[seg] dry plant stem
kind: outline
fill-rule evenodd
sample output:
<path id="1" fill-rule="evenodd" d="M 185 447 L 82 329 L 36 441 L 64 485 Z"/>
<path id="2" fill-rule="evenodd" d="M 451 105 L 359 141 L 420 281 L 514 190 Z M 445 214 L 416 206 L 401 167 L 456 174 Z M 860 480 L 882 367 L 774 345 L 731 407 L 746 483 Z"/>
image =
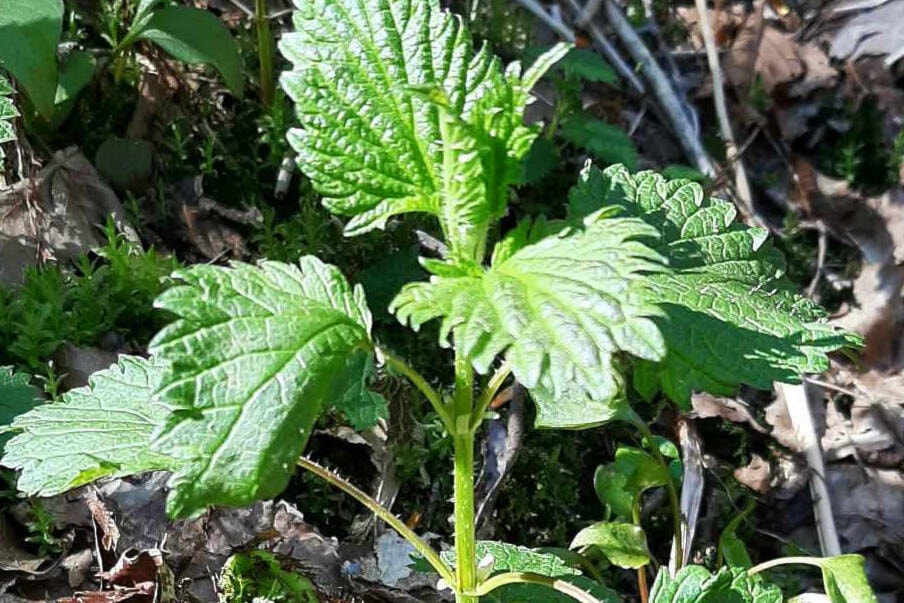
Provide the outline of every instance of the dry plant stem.
<path id="1" fill-rule="evenodd" d="M 572 10 L 578 13 L 578 24 L 585 27 L 594 43 L 603 55 L 629 84 L 634 91 L 640 96 L 644 95 L 646 91 L 643 83 L 610 42 L 599 26 L 592 22 L 592 16 L 599 9 L 600 0 L 593 0 L 582 8 L 576 0 L 568 0 L 568 4 Z M 597 2 L 595 7 L 590 6 L 592 2 Z M 583 16 L 585 22 L 580 22 Z"/>
<path id="2" fill-rule="evenodd" d="M 825 465 L 806 390 L 804 385 L 793 385 L 778 383 L 777 387 L 785 402 L 791 423 L 801 444 L 808 465 L 812 472 L 810 485 L 813 501 L 815 519 L 822 553 L 825 556 L 841 555 L 841 548 L 835 525 L 829 493 L 825 480 Z"/>
<path id="3" fill-rule="evenodd" d="M 504 585 L 521 583 L 538 584 L 546 586 L 569 596 L 575 600 L 584 603 L 600 603 L 597 599 L 573 584 L 555 578 L 529 573 L 513 572 L 496 575 L 483 582 L 476 590 L 477 595 L 483 596 Z"/>
<path id="4" fill-rule="evenodd" d="M 705 483 L 702 449 L 699 437 L 691 420 L 687 418 L 680 418 L 678 425 L 679 442 L 683 467 L 683 475 L 680 499 L 680 510 L 682 519 L 680 548 L 673 545 L 674 556 L 670 561 L 670 568 L 674 573 L 679 568 L 687 565 L 694 538 L 699 517 Z"/>
<path id="5" fill-rule="evenodd" d="M 666 75 L 619 8 L 612 0 L 604 0 L 604 8 L 608 19 L 614 30 L 633 58 L 640 65 L 645 76 L 652 87 L 652 91 L 660 106 L 667 116 L 676 135 L 685 153 L 699 171 L 710 177 L 715 176 L 715 170 L 698 137 Z"/>
<path id="6" fill-rule="evenodd" d="M 721 133 L 726 149 L 726 154 L 729 164 L 734 171 L 734 181 L 737 200 L 747 218 L 753 218 L 752 195 L 749 183 L 743 163 L 738 151 L 728 114 L 722 78 L 722 74 L 717 49 L 706 0 L 694 0 L 699 17 L 701 30 L 713 84 L 713 98 Z"/>
<path id="7" fill-rule="evenodd" d="M 637 93 L 642 95 L 644 91 L 643 83 L 639 80 L 634 72 L 608 40 L 596 25 L 590 24 L 590 35 L 600 51 L 619 73 Z M 560 19 L 555 18 L 536 0 L 517 0 L 518 4 L 531 13 L 560 36 L 563 40 L 574 43 L 576 38 L 574 31 L 570 28 Z M 581 11 L 581 7 L 574 0 L 569 0 L 572 10 Z"/>
<path id="8" fill-rule="evenodd" d="M 316 463 L 306 458 L 300 458 L 297 462 L 298 466 L 315 475 L 341 490 L 362 504 L 379 518 L 384 521 L 411 543 L 414 548 L 418 551 L 447 583 L 454 584 L 455 580 L 453 573 L 443 562 L 440 557 L 430 546 L 423 542 L 417 534 L 374 499 L 344 479 Z"/>

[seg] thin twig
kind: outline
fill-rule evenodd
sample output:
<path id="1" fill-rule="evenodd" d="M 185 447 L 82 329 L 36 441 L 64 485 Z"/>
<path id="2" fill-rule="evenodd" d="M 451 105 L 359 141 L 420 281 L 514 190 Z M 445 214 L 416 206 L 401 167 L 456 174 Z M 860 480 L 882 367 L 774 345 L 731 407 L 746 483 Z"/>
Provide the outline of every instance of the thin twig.
<path id="1" fill-rule="evenodd" d="M 554 17 L 536 0 L 517 0 L 518 4 L 531 13 L 566 41 L 571 42 L 575 42 L 576 37 L 573 31 L 561 20 Z"/>
<path id="2" fill-rule="evenodd" d="M 631 68 L 607 39 L 597 26 L 591 23 L 587 28 L 594 43 L 600 52 L 639 95 L 644 94 L 644 86 Z M 558 17 L 551 15 L 537 0 L 517 0 L 518 4 L 535 16 L 563 39 L 568 42 L 574 43 L 576 39 L 574 31 Z M 570 0 L 572 10 L 580 11 L 581 7 L 574 0 Z"/>
<path id="3" fill-rule="evenodd" d="M 591 0 L 583 9 L 576 0 L 569 0 L 570 9 L 577 13 L 576 23 L 586 29 L 598 50 L 612 65 L 616 70 L 629 84 L 632 89 L 640 96 L 644 95 L 646 88 L 635 72 L 627 63 L 614 46 L 610 43 L 602 30 L 591 20 L 601 5 L 600 0 Z"/>
<path id="4" fill-rule="evenodd" d="M 818 234 L 817 261 L 816 270 L 807 290 L 807 297 L 811 299 L 813 298 L 823 273 L 825 260 L 827 249 L 827 237 L 826 230 L 822 222 L 818 221 Z"/>
<path id="5" fill-rule="evenodd" d="M 807 394 L 805 385 L 793 385 L 777 383 L 777 391 L 784 399 L 792 426 L 801 444 L 807 463 L 811 470 L 810 487 L 813 500 L 814 514 L 823 556 L 833 556 L 841 554 L 841 548 L 835 525 L 830 498 L 825 478 L 825 464 Z"/>
<path id="6" fill-rule="evenodd" d="M 729 164 L 734 171 L 734 180 L 736 196 L 741 209 L 748 218 L 754 218 L 751 189 L 744 166 L 738 151 L 728 114 L 722 79 L 722 74 L 713 30 L 709 17 L 709 11 L 705 0 L 694 0 L 700 21 L 700 26 L 712 79 L 713 98 L 721 133 L 726 149 L 726 154 Z"/>
<path id="7" fill-rule="evenodd" d="M 614 30 L 633 58 L 640 66 L 660 106 L 665 113 L 685 153 L 696 168 L 709 177 L 715 176 L 714 166 L 704 150 L 685 111 L 681 102 L 664 72 L 619 8 L 612 0 L 604 0 L 604 8 L 608 19 Z"/>

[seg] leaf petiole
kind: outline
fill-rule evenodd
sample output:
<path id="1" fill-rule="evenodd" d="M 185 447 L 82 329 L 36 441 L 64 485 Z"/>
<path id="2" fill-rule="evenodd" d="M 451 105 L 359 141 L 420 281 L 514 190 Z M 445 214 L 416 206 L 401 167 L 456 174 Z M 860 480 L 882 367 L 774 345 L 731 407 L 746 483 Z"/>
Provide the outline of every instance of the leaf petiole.
<path id="1" fill-rule="evenodd" d="M 380 519 L 384 521 L 395 530 L 412 545 L 437 572 L 443 580 L 451 586 L 456 584 L 454 575 L 450 569 L 442 560 L 439 555 L 402 521 L 396 517 L 376 500 L 343 478 L 307 458 L 298 458 L 297 465 L 336 487 L 358 501 Z"/>
<path id="2" fill-rule="evenodd" d="M 378 355 L 385 363 L 405 376 L 427 399 L 441 420 L 447 431 L 451 434 L 455 434 L 455 422 L 448 408 L 435 388 L 430 385 L 427 380 L 404 360 L 382 347 L 377 347 L 376 351 Z"/>

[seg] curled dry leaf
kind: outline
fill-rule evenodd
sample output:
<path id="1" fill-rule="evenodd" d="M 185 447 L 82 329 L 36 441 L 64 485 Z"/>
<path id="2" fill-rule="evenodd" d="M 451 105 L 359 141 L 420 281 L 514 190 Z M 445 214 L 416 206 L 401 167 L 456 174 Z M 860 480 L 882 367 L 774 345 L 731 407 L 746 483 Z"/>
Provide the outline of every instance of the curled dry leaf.
<path id="1" fill-rule="evenodd" d="M 853 17 L 836 33 L 831 45 L 831 53 L 833 58 L 855 60 L 862 56 L 882 56 L 888 68 L 904 56 L 904 36 L 900 25 L 904 22 L 904 0 L 891 0 L 875 8 L 863 12 Z"/>
<path id="2" fill-rule="evenodd" d="M 0 281 L 13 284 L 21 282 L 25 267 L 49 259 L 65 262 L 76 259 L 79 254 L 101 246 L 105 242 L 98 225 L 104 224 L 109 215 L 113 218 L 119 231 L 132 242 L 141 243 L 137 233 L 125 220 L 125 211 L 113 190 L 102 180 L 93 166 L 76 148 L 72 148 L 55 153 L 49 165 L 42 170 L 35 181 L 25 181 L 0 191 Z"/>
<path id="3" fill-rule="evenodd" d="M 749 464 L 734 470 L 734 476 L 737 481 L 759 494 L 764 494 L 768 493 L 770 489 L 771 473 L 771 468 L 769 463 L 759 455 L 754 454 Z"/>
<path id="4" fill-rule="evenodd" d="M 716 396 L 703 392 L 697 392 L 692 397 L 692 404 L 694 415 L 698 418 L 708 418 L 719 417 L 728 421 L 736 423 L 746 424 L 756 431 L 765 434 L 767 430 L 759 424 L 747 405 L 742 400 Z"/>

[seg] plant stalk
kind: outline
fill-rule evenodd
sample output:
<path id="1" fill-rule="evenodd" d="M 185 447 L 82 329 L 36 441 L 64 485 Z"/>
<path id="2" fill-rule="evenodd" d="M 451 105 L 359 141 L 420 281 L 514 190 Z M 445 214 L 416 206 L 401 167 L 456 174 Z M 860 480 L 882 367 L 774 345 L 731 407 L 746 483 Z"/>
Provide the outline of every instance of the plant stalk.
<path id="1" fill-rule="evenodd" d="M 489 380 L 486 388 L 478 399 L 474 411 L 471 423 L 471 427 L 472 431 L 476 431 L 482 423 L 487 410 L 492 403 L 496 395 L 501 388 L 505 381 L 511 373 L 511 368 L 506 364 L 502 364 L 496 371 Z"/>
<path id="2" fill-rule="evenodd" d="M 255 0 L 255 28 L 259 61 L 260 77 L 261 99 L 264 108 L 269 110 L 273 103 L 275 93 L 273 55 L 273 40 L 267 16 L 267 5 L 266 0 Z"/>
<path id="3" fill-rule="evenodd" d="M 471 427 L 471 421 L 473 409 L 473 373 L 469 360 L 460 354 L 456 354 L 454 404 L 455 428 L 453 432 L 454 452 L 454 501 L 456 568 L 456 603 L 478 603 L 476 592 L 478 578 L 477 574 L 474 478 L 474 450 L 475 434 Z"/>
<path id="4" fill-rule="evenodd" d="M 383 348 L 379 348 L 378 352 L 386 364 L 404 375 L 427 399 L 440 418 L 444 426 L 449 433 L 454 435 L 456 431 L 454 419 L 448 408 L 437 391 L 428 383 L 426 379 L 404 360 Z"/>
<path id="5" fill-rule="evenodd" d="M 683 520 L 680 505 L 680 501 L 677 490 L 669 472 L 669 465 L 665 458 L 654 443 L 654 438 L 652 432 L 646 424 L 642 421 L 637 421 L 636 425 L 640 431 L 642 436 L 645 437 L 650 444 L 649 448 L 652 453 L 665 470 L 665 472 L 668 477 L 666 487 L 669 498 L 671 512 L 672 516 L 676 556 L 677 560 L 675 570 L 681 569 L 683 557 L 682 530 L 682 524 Z"/>
<path id="6" fill-rule="evenodd" d="M 752 576 L 772 568 L 783 565 L 799 564 L 800 565 L 808 565 L 822 568 L 823 564 L 823 558 L 815 557 L 784 557 L 766 561 L 751 568 L 747 571 L 748 575 Z"/>
<path id="7" fill-rule="evenodd" d="M 597 599 L 580 588 L 566 581 L 536 574 L 520 572 L 513 572 L 495 575 L 481 584 L 477 592 L 481 597 L 502 586 L 509 584 L 525 583 L 543 585 L 567 595 L 573 599 L 582 603 L 600 603 Z"/>
<path id="8" fill-rule="evenodd" d="M 395 530 L 410 543 L 427 561 L 447 583 L 452 584 L 456 581 L 452 572 L 441 559 L 439 555 L 402 521 L 396 517 L 387 509 L 381 505 L 377 501 L 349 482 L 332 472 L 312 461 L 303 457 L 298 459 L 297 465 L 324 480 L 354 498 Z"/>

